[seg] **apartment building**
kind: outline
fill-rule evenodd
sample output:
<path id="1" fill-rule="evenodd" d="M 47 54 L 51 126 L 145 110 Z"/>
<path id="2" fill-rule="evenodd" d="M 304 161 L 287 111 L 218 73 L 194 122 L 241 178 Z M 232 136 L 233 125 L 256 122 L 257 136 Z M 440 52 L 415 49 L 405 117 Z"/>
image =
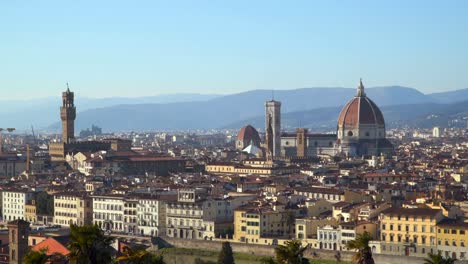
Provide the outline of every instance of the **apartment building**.
<path id="1" fill-rule="evenodd" d="M 279 240 L 284 239 L 288 239 L 293 235 L 294 229 L 294 212 L 286 210 L 282 206 L 280 208 L 268 205 L 260 206 L 250 204 L 248 205 L 239 207 L 234 213 L 234 240 L 238 242 L 251 243 L 269 245 L 277 245 Z"/>
<path id="2" fill-rule="evenodd" d="M 102 229 L 107 231 L 118 232 L 125 232 L 124 221 L 124 210 L 125 200 L 123 195 L 104 195 L 102 196 L 92 196 L 93 212 L 93 223 L 97 225 Z"/>
<path id="3" fill-rule="evenodd" d="M 221 198 L 208 196 L 205 189 L 193 189 L 189 188 L 178 190 L 177 201 L 168 201 L 166 207 L 166 232 L 167 236 L 172 237 L 195 239 L 212 239 L 221 236 L 231 235 L 233 229 L 234 209 L 256 197 L 252 195 L 247 195 L 232 197 L 225 197 Z"/>
<path id="4" fill-rule="evenodd" d="M 20 219 L 24 220 L 26 216 L 26 205 L 31 204 L 34 197 L 34 193 L 30 191 L 18 189 L 11 188 L 3 191 L 2 200 L 2 216 L 4 221 L 11 221 L 15 220 Z"/>
<path id="5" fill-rule="evenodd" d="M 426 257 L 429 252 L 433 253 L 437 252 L 436 235 L 436 225 L 444 218 L 441 210 L 437 210 L 422 208 L 390 208 L 380 213 L 380 224 L 381 254 L 400 255 Z"/>
<path id="6" fill-rule="evenodd" d="M 168 202 L 173 202 L 177 201 L 177 195 L 151 195 L 139 194 L 134 196 L 134 198 L 138 199 L 139 203 L 137 205 L 137 216 L 138 232 L 140 235 L 144 235 L 157 236 L 166 234 L 166 206 Z"/>
<path id="7" fill-rule="evenodd" d="M 93 207 L 92 198 L 85 193 L 71 192 L 63 192 L 54 194 L 54 224 L 58 225 L 67 226 L 72 224 L 81 226 L 84 225 L 91 224 L 93 219 Z"/>
<path id="8" fill-rule="evenodd" d="M 454 220 L 450 219 L 445 219 L 438 223 L 436 227 L 437 233 L 436 232 L 437 240 L 437 249 L 442 252 L 445 257 L 449 257 L 454 258 L 460 260 L 467 260 L 468 256 L 468 249 L 467 245 L 468 241 L 468 222 L 458 222 Z"/>

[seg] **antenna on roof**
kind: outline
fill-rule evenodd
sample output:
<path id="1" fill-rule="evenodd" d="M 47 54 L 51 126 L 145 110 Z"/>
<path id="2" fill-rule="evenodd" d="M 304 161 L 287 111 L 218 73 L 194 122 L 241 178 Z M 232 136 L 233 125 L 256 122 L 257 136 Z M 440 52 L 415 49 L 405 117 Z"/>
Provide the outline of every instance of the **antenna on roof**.
<path id="1" fill-rule="evenodd" d="M 272 89 L 272 101 L 274 101 L 274 89 Z"/>

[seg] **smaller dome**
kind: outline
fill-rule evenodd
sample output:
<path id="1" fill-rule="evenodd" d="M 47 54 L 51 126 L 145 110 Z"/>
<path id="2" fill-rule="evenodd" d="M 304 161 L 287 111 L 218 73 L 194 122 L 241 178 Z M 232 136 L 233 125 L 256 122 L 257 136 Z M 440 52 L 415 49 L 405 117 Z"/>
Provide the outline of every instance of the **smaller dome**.
<path id="1" fill-rule="evenodd" d="M 260 142 L 260 137 L 258 132 L 253 126 L 249 125 L 242 127 L 238 133 L 237 138 L 238 142 L 239 141 L 245 142 L 245 144 L 249 144 L 251 142 L 258 146 Z"/>

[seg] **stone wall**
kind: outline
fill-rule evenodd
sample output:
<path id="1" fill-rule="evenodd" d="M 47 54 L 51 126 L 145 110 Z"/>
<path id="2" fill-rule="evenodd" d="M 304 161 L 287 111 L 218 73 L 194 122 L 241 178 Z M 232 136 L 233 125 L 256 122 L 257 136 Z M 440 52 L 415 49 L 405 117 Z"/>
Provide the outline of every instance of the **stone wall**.
<path id="1" fill-rule="evenodd" d="M 171 246 L 181 248 L 197 249 L 201 250 L 220 251 L 223 240 L 210 241 L 200 240 L 192 240 L 172 238 L 165 237 L 157 239 L 160 246 Z M 256 255 L 257 256 L 274 256 L 274 246 L 250 244 L 235 242 L 225 240 L 230 242 L 234 252 Z M 402 256 L 385 255 L 379 254 L 374 254 L 373 257 L 376 264 L 399 264 L 403 263 L 408 264 L 420 264 L 424 263 L 422 258 Z M 337 260 L 337 252 L 328 250 L 308 249 L 305 253 L 305 257 L 312 259 L 316 259 Z M 351 262 L 354 252 L 339 252 L 339 257 L 341 261 Z"/>

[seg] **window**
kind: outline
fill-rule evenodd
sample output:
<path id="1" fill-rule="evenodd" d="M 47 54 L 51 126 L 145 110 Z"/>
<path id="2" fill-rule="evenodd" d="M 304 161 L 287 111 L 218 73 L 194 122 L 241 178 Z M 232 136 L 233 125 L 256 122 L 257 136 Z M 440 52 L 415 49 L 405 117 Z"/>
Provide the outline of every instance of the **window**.
<path id="1" fill-rule="evenodd" d="M 349 137 L 353 136 L 353 132 L 352 131 L 348 131 L 348 135 Z"/>

